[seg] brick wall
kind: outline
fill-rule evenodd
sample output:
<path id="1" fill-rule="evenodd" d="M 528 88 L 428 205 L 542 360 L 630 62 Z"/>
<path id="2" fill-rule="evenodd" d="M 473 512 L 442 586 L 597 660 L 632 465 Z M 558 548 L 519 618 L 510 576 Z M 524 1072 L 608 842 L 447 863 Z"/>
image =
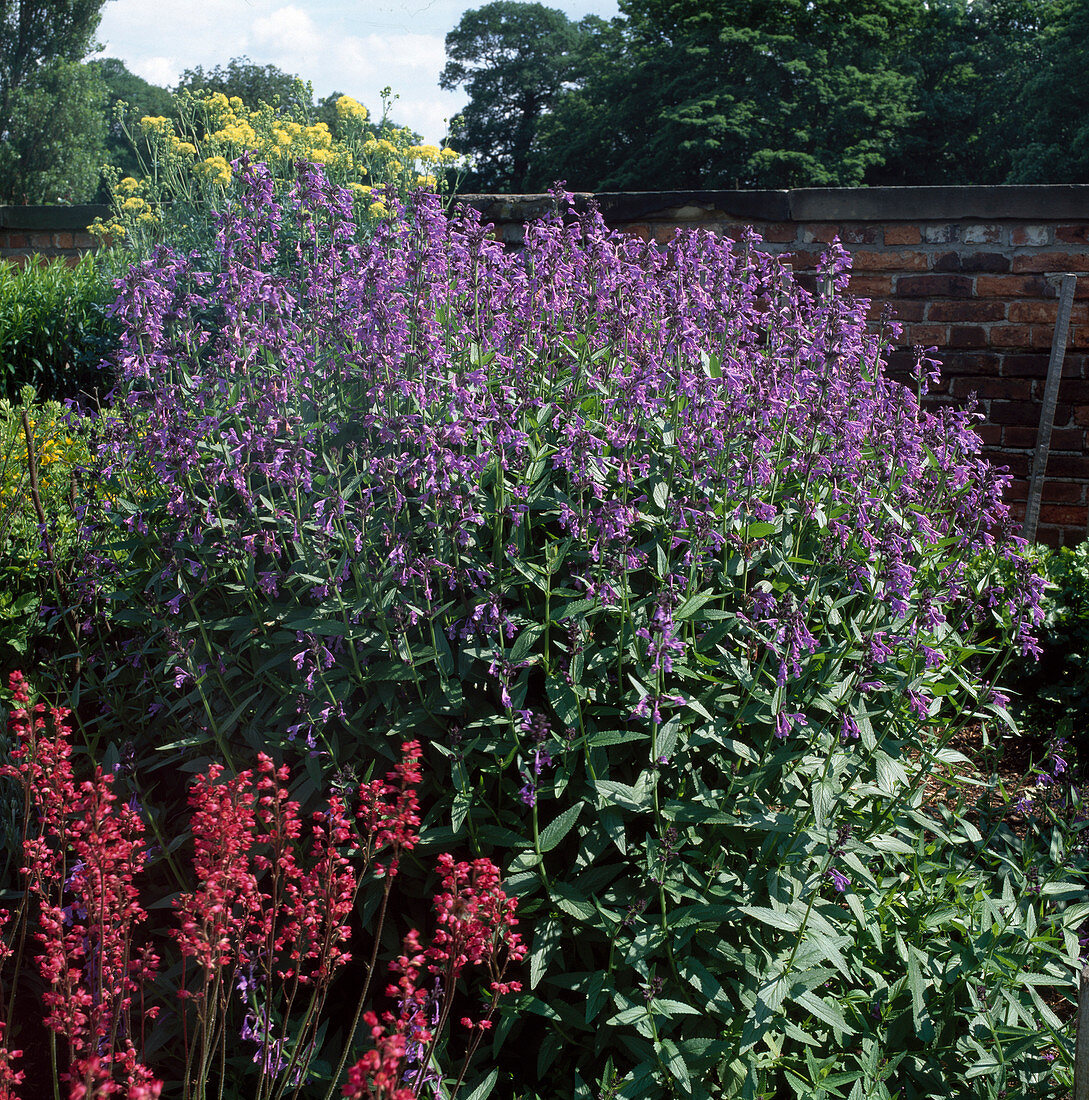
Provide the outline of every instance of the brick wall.
<path id="1" fill-rule="evenodd" d="M 1018 512 L 1023 512 L 1057 310 L 1059 277 L 1067 271 L 1079 275 L 1048 463 L 1037 538 L 1052 545 L 1085 539 L 1089 512 L 1089 185 L 1043 186 L 821 189 L 769 192 L 618 193 L 595 196 L 608 224 L 647 240 L 667 241 L 679 226 L 704 228 L 733 237 L 751 225 L 763 236 L 767 251 L 786 257 L 796 271 L 812 271 L 826 243 L 838 236 L 853 256 L 852 292 L 871 299 L 871 316 L 878 317 L 887 304 L 904 326 L 900 349 L 890 356 L 891 373 L 906 377 L 915 357 L 911 345 L 936 346 L 943 366 L 943 385 L 933 400 L 965 402 L 974 394 L 985 417 L 980 429 L 989 458 L 1015 475 L 1007 496 Z M 472 196 L 469 201 L 496 225 L 499 237 L 518 244 L 524 219 L 549 207 L 548 196 Z"/>
<path id="2" fill-rule="evenodd" d="M 107 218 L 109 212 L 106 206 L 85 205 L 81 206 L 0 206 L 0 258 L 23 263 L 31 255 L 38 254 L 48 257 L 67 257 L 73 259 L 93 247 L 93 241 L 86 229 L 97 217 Z"/>
<path id="3" fill-rule="evenodd" d="M 892 372 L 907 374 L 914 356 L 910 345 L 936 346 L 944 368 L 943 388 L 934 400 L 965 402 L 974 394 L 985 417 L 980 429 L 989 457 L 1015 475 L 1008 495 L 1015 508 L 1023 509 L 1056 314 L 1059 277 L 1068 271 L 1079 275 L 1040 515 L 1039 539 L 1052 545 L 1082 541 L 1089 519 L 1089 185 L 958 187 L 611 193 L 594 196 L 608 224 L 647 240 L 666 241 L 678 227 L 701 227 L 734 237 L 751 225 L 762 235 L 767 251 L 783 256 L 799 273 L 812 270 L 825 244 L 837 235 L 853 255 L 852 291 L 870 299 L 873 317 L 887 305 L 904 325 L 902 348 L 890 357 Z M 74 256 L 92 246 L 85 227 L 106 208 L 86 207 L 0 207 L 0 258 L 23 258 L 33 253 Z M 496 225 L 497 237 L 516 247 L 526 220 L 552 207 L 549 195 L 464 197 Z"/>

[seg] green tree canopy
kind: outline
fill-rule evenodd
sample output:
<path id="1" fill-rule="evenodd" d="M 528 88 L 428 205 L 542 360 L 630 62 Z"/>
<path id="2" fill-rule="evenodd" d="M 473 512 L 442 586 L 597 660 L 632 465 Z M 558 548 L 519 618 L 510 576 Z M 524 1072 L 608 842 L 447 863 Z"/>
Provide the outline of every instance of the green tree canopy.
<path id="1" fill-rule="evenodd" d="M 571 187 L 586 186 L 595 167 L 607 187 L 773 187 L 859 184 L 884 158 L 890 144 L 911 119 L 913 79 L 896 65 L 907 54 L 920 4 L 915 0 L 621 0 L 626 22 L 602 32 L 602 47 L 582 86 L 564 94 L 542 135 L 542 149 Z"/>
<path id="2" fill-rule="evenodd" d="M 1086 68 L 1089 63 L 1089 0 L 1059 0 L 1047 6 L 1046 21 L 1040 29 L 1038 58 L 1031 56 L 1021 70 L 1025 77 L 1020 87 L 1018 120 L 1022 137 L 1011 154 L 1010 183 L 1089 183 L 1089 81 L 1086 77 Z"/>
<path id="3" fill-rule="evenodd" d="M 91 51 L 104 0 L 0 0 L 0 200 L 20 202 L 56 201 L 58 197 L 77 201 L 94 193 L 102 157 L 104 120 L 93 120 L 94 109 L 102 110 L 102 85 L 97 75 L 77 64 Z M 48 158 L 59 158 L 70 162 L 66 167 Z"/>
<path id="4" fill-rule="evenodd" d="M 229 97 L 240 97 L 248 107 L 255 108 L 262 102 L 287 109 L 296 106 L 309 111 L 313 106 L 313 97 L 309 84 L 304 85 L 297 76 L 286 72 L 271 64 L 259 66 L 243 55 L 232 59 L 224 66 L 218 65 L 208 71 L 199 65 L 183 71 L 174 92 L 191 91 L 219 92 Z"/>
<path id="5" fill-rule="evenodd" d="M 63 60 L 55 60 L 38 68 L 34 77 L 15 90 L 10 100 L 14 123 L 6 141 L 0 143 L 0 198 L 9 203 L 78 203 L 94 201 L 97 196 L 102 166 L 106 159 L 106 87 L 99 73 L 89 65 Z"/>
<path id="6" fill-rule="evenodd" d="M 107 100 L 107 123 L 106 150 L 108 162 L 118 168 L 123 176 L 138 176 L 142 172 L 140 157 L 148 164 L 150 158 L 150 150 L 138 127 L 139 119 L 146 116 L 170 116 L 174 109 L 173 98 L 168 89 L 153 84 L 130 72 L 122 61 L 113 58 L 90 61 L 88 66 L 97 71 L 105 85 Z M 136 137 L 137 145 L 135 149 L 126 132 Z"/>
<path id="7" fill-rule="evenodd" d="M 541 116 L 550 109 L 575 71 L 583 31 L 560 11 L 537 3 L 522 3 L 509 0 L 495 1 L 464 13 L 457 27 L 446 36 L 447 63 L 440 77 L 440 86 L 449 91 L 464 86 L 472 98 L 453 126 L 455 147 L 474 158 L 474 169 L 464 184 L 469 189 L 516 191 L 542 182 L 530 178 L 531 156 Z"/>

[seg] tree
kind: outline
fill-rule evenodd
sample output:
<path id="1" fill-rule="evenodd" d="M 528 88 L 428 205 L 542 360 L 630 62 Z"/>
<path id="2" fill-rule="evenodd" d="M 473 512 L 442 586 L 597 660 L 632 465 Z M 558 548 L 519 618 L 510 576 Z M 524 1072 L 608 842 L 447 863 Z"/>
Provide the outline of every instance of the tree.
<path id="1" fill-rule="evenodd" d="M 541 144 L 569 186 L 590 186 L 596 173 L 599 187 L 780 187 L 860 184 L 911 119 L 913 79 L 897 66 L 909 48 L 921 0 L 629 0 L 621 0 L 626 20 L 604 34 L 609 45 L 581 87 L 565 92 L 543 130 Z"/>
<path id="2" fill-rule="evenodd" d="M 452 125 L 454 145 L 475 159 L 474 169 L 465 182 L 466 189 L 517 191 L 541 182 L 530 178 L 531 158 L 539 123 L 574 74 L 581 34 L 579 26 L 571 22 L 563 12 L 535 3 L 498 0 L 464 13 L 457 27 L 446 36 L 447 63 L 440 77 L 440 87 L 450 90 L 465 86 L 471 100 Z"/>
<path id="3" fill-rule="evenodd" d="M 220 92 L 229 98 L 238 97 L 249 107 L 254 108 L 263 102 L 286 110 L 296 106 L 308 112 L 313 108 L 313 98 L 309 83 L 304 85 L 297 76 L 288 73 L 271 64 L 259 66 L 243 55 L 230 60 L 226 67 L 218 65 L 210 71 L 199 66 L 183 71 L 174 92 L 191 91 Z"/>
<path id="4" fill-rule="evenodd" d="M 1011 153 L 1008 183 L 1089 183 L 1089 85 L 1086 80 L 1086 68 L 1089 61 L 1089 0 L 1060 0 L 1045 8 L 1045 20 L 1039 34 L 1039 60 L 1033 57 L 1025 68 L 1015 117 L 1021 139 Z"/>
<path id="5" fill-rule="evenodd" d="M 70 61 L 56 60 L 39 68 L 32 81 L 25 82 L 11 94 L 12 130 L 0 147 L 0 199 L 15 203 L 79 203 L 93 201 L 97 195 L 102 167 L 106 159 L 106 89 L 101 77 L 91 66 Z"/>
<path id="6" fill-rule="evenodd" d="M 150 162 L 150 149 L 137 124 L 140 118 L 147 116 L 170 116 L 174 110 L 173 98 L 168 89 L 153 84 L 130 72 L 122 61 L 111 58 L 89 61 L 88 66 L 98 72 L 104 83 L 107 97 L 106 112 L 107 127 L 106 152 L 108 162 L 118 168 L 123 176 L 138 176 L 142 174 L 141 155 L 145 164 Z M 126 132 L 135 136 L 137 144 L 135 149 Z"/>
<path id="7" fill-rule="evenodd" d="M 80 130 L 89 103 L 95 100 L 101 86 L 93 75 L 77 64 L 90 52 L 104 0 L 0 0 L 0 195 L 8 200 L 41 201 L 36 196 L 83 194 L 89 170 L 87 165 L 101 145 L 100 127 L 94 123 L 84 135 Z M 73 161 L 71 170 L 46 162 L 50 155 Z"/>

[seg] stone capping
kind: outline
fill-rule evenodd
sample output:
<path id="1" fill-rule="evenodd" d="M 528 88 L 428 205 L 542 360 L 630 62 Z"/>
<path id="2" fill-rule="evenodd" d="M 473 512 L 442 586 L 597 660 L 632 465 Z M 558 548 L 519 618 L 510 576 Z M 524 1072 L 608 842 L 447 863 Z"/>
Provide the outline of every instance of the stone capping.
<path id="1" fill-rule="evenodd" d="M 110 206 L 96 204 L 80 205 L 50 205 L 0 206 L 0 228 L 25 231 L 85 231 L 97 216 L 106 219 L 110 214 Z"/>
<path id="2" fill-rule="evenodd" d="M 841 188 L 809 188 L 756 191 L 729 190 L 574 193 L 576 209 L 584 209 L 594 198 L 607 223 L 656 219 L 694 222 L 726 218 L 744 221 L 794 222 L 980 220 L 1048 221 L 1089 218 L 1089 184 Z M 464 194 L 456 199 L 477 209 L 490 222 L 524 222 L 553 208 L 553 198 L 546 194 L 507 195 Z"/>
<path id="3" fill-rule="evenodd" d="M 725 190 L 578 192 L 574 195 L 577 209 L 585 209 L 594 199 L 607 222 L 626 222 L 646 219 L 699 222 L 715 220 L 774 222 L 879 222 L 947 220 L 1014 220 L 1036 222 L 1072 219 L 1089 221 L 1089 184 L 841 188 L 801 188 L 789 190 Z M 107 205 L 0 206 L 0 229 L 29 231 L 84 230 L 98 217 L 107 218 L 111 211 Z M 554 201 L 550 194 L 464 194 L 456 200 L 472 206 L 491 222 L 523 222 L 553 209 Z"/>

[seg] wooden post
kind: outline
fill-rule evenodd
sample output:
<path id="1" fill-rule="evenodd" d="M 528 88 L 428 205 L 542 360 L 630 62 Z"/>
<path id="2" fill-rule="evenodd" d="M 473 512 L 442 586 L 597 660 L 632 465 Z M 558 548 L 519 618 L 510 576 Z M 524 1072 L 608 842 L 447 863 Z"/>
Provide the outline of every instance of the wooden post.
<path id="1" fill-rule="evenodd" d="M 1032 467 L 1023 536 L 1030 542 L 1035 541 L 1055 411 L 1065 353 L 1077 275 L 1065 273 L 1062 277 L 1057 315 Z"/>
<path id="2" fill-rule="evenodd" d="M 1078 1005 L 1074 1059 L 1074 1091 L 1073 1100 L 1089 1100 L 1089 962 L 1081 970 L 1079 985 Z"/>

